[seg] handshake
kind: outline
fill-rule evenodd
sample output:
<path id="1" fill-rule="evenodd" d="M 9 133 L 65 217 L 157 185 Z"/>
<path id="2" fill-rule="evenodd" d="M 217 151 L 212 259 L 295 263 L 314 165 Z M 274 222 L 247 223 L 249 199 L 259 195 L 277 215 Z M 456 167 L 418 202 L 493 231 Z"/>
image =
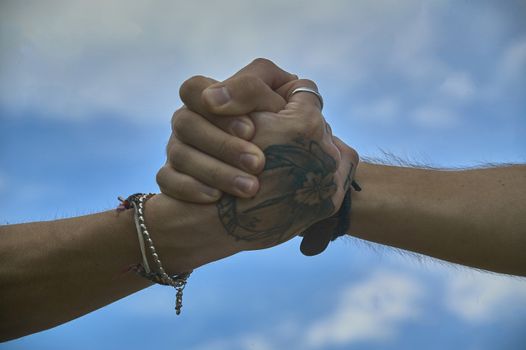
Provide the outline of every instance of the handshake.
<path id="1" fill-rule="evenodd" d="M 358 154 L 333 135 L 321 112 L 323 101 L 314 83 L 285 72 L 269 60 L 257 59 L 222 83 L 200 76 L 192 77 L 181 86 L 180 93 L 184 106 L 175 112 L 172 119 L 172 133 L 167 148 L 167 162 L 157 173 L 157 181 L 162 193 L 149 200 L 146 211 L 146 221 L 151 220 L 151 230 L 170 238 L 172 244 L 181 248 L 174 253 L 163 256 L 187 256 L 190 260 L 188 265 L 173 267 L 179 271 L 185 271 L 240 251 L 271 247 L 299 235 L 303 236 L 301 251 L 306 255 L 314 255 L 323 251 L 330 241 L 345 233 L 349 225 L 350 189 L 358 163 Z M 147 210 L 162 203 L 156 210 Z"/>
<path id="2" fill-rule="evenodd" d="M 124 272 L 134 270 L 151 281 L 176 287 L 176 312 L 182 307 L 182 292 L 189 272 L 198 267 L 242 251 L 268 248 L 302 234 L 301 251 L 308 256 L 323 252 L 330 241 L 349 231 L 351 187 L 359 191 L 354 175 L 368 190 L 353 193 L 353 235 L 366 240 L 415 252 L 459 264 L 502 273 L 526 276 L 524 248 L 526 244 L 526 166 L 519 165 L 452 171 L 362 163 L 357 174 L 358 154 L 333 135 L 321 112 L 323 102 L 314 83 L 283 71 L 268 60 L 257 59 L 224 82 L 194 76 L 182 85 L 180 92 L 184 105 L 172 117 L 172 132 L 167 149 L 167 162 L 156 175 L 161 194 L 136 194 L 123 201 L 118 210 L 61 220 L 1 226 L 0 265 L 0 309 L 6 321 L 0 328 L 0 341 L 18 337 L 66 322 L 151 285 L 149 281 Z"/>
<path id="3" fill-rule="evenodd" d="M 192 77 L 181 86 L 180 94 L 184 104 L 172 117 L 172 132 L 167 149 L 167 163 L 158 171 L 157 180 L 162 194 L 136 194 L 122 200 L 117 210 L 62 220 L 0 226 L 3 242 L 0 246 L 0 259 L 10 263 L 0 264 L 0 309 L 6 321 L 0 327 L 0 341 L 16 338 L 66 322 L 151 285 L 151 281 L 176 287 L 176 314 L 181 311 L 183 290 L 190 272 L 196 268 L 242 251 L 267 248 L 303 234 L 301 249 L 307 256 L 322 252 L 331 240 L 344 233 L 349 224 L 350 196 L 349 191 L 358 163 L 357 153 L 333 136 L 321 113 L 322 100 L 313 81 L 301 79 L 282 70 L 268 60 L 257 59 L 222 83 L 203 77 Z M 134 271 L 147 279 L 139 278 L 129 271 Z"/>

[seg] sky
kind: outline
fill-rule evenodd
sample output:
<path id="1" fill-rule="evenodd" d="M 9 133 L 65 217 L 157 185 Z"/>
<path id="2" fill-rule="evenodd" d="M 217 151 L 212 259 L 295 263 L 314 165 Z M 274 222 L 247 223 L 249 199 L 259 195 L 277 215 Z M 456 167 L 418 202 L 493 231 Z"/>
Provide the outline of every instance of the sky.
<path id="1" fill-rule="evenodd" d="M 0 197 L 0 220 L 2 224 L 54 219 L 108 210 L 116 206 L 116 196 L 157 190 L 154 174 L 164 162 L 164 148 L 170 133 L 169 117 L 181 104 L 177 89 L 189 77 L 199 74 L 223 80 L 256 57 L 266 57 L 290 72 L 316 81 L 325 101 L 324 115 L 340 138 L 355 148 L 362 157 L 385 158 L 388 153 L 410 162 L 450 168 L 478 166 L 489 163 L 524 163 L 526 159 L 526 3 L 522 1 L 386 1 L 123 1 L 1 1 L 0 5 Z M 522 279 L 480 272 L 349 238 L 336 240 L 321 256 L 306 258 L 299 251 L 299 238 L 269 250 L 243 253 L 198 269 L 189 279 L 182 316 L 176 317 L 172 308 L 173 290 L 156 285 L 64 325 L 0 345 L 0 349 L 107 349 L 174 348 L 204 350 L 241 349 L 263 350 L 274 349 L 523 349 L 526 342 L 526 282 Z"/>

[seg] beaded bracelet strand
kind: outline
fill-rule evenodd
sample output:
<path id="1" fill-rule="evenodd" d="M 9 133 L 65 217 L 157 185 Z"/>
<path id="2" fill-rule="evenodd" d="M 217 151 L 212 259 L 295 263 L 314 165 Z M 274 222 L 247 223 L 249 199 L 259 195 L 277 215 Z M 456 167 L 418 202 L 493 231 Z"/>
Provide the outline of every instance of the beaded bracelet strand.
<path id="1" fill-rule="evenodd" d="M 121 203 L 116 211 L 121 211 L 134 208 L 134 218 L 137 230 L 140 249 L 143 260 L 143 263 L 136 264 L 131 268 L 139 275 L 155 283 L 174 287 L 176 291 L 175 309 L 177 315 L 181 314 L 183 291 L 191 272 L 182 273 L 171 276 L 167 274 L 157 253 L 154 245 L 145 223 L 144 214 L 144 206 L 147 200 L 156 195 L 152 193 L 144 194 L 138 193 L 132 195 L 125 199 L 118 197 Z M 150 267 L 148 261 L 145 243 L 151 256 L 157 267 L 158 272 L 154 272 Z"/>

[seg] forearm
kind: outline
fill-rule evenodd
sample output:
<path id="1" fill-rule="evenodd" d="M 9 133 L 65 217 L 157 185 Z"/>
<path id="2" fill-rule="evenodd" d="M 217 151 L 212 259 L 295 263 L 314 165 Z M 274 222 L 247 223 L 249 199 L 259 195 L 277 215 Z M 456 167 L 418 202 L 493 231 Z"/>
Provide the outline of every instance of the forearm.
<path id="1" fill-rule="evenodd" d="M 526 166 L 519 166 L 459 171 L 443 171 L 368 164 L 360 164 L 355 177 L 362 187 L 364 191 L 353 193 L 353 204 L 351 220 L 351 234 L 359 238 L 416 252 L 452 262 L 497 272 L 520 275 L 526 275 L 526 256 L 523 251 L 526 246 Z"/>
<path id="2" fill-rule="evenodd" d="M 2 242 L 0 254 L 0 279 L 2 287 L 0 301 L 2 319 L 0 337 L 4 340 L 17 337 L 52 327 L 85 314 L 148 286 L 149 282 L 131 273 L 125 273 L 127 267 L 140 261 L 140 255 L 131 211 L 120 212 L 111 211 L 103 213 L 63 220 L 6 226 L 0 227 Z"/>
<path id="3" fill-rule="evenodd" d="M 92 215 L 62 220 L 5 226 L 0 226 L 0 283 L 2 287 L 0 294 L 0 341 L 15 338 L 52 327 L 86 314 L 151 285 L 149 281 L 139 276 L 129 269 L 142 261 L 132 209 L 119 212 L 114 210 Z M 153 196 L 145 205 L 144 214 L 146 225 L 165 270 L 171 275 L 188 272 L 200 266 L 229 256 L 247 248 L 245 244 L 225 233 L 215 207 L 211 205 L 206 206 L 181 202 L 161 194 Z M 155 264 L 149 254 L 149 265 L 155 269 Z"/>

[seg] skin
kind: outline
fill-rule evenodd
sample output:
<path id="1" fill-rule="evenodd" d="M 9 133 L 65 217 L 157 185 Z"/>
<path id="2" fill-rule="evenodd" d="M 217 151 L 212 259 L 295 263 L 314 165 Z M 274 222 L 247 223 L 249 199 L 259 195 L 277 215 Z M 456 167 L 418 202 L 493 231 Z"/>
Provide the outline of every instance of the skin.
<path id="1" fill-rule="evenodd" d="M 364 190 L 353 194 L 352 224 L 349 234 L 367 240 L 423 254 L 451 262 L 484 270 L 513 275 L 526 276 L 526 257 L 524 250 L 526 243 L 526 166 L 512 166 L 456 171 L 449 171 L 409 168 L 361 163 L 355 177 Z"/>
<path id="2" fill-rule="evenodd" d="M 259 176 L 232 168 L 224 172 L 224 162 L 211 163 L 223 166 L 222 171 L 203 178 L 214 181 L 233 172 L 257 180 L 250 186 L 244 186 L 243 197 L 223 196 L 220 203 L 198 204 L 181 201 L 162 194 L 155 195 L 145 205 L 145 222 L 166 271 L 170 274 L 182 273 L 242 251 L 267 248 L 292 238 L 313 223 L 333 214 L 340 205 L 346 190 L 345 182 L 358 160 L 355 152 L 340 152 L 320 112 L 319 101 L 311 94 L 296 94 L 287 99 L 289 92 L 297 86 L 317 87 L 309 80 L 299 80 L 265 60 L 256 60 L 228 81 L 233 84 L 253 84 L 237 96 L 244 100 L 234 105 L 239 114 L 231 120 L 224 118 L 217 124 L 232 133 L 240 130 L 231 124 L 245 119 L 249 128 L 238 134 L 252 141 L 237 137 L 232 142 L 244 151 L 256 155 L 258 163 L 250 169 Z M 132 210 L 114 211 L 56 221 L 0 226 L 2 241 L 0 248 L 0 340 L 5 341 L 49 328 L 71 320 L 149 286 L 150 282 L 130 271 L 130 267 L 142 261 L 138 245 Z M 156 178 L 161 181 L 193 181 L 194 190 L 204 185 L 181 172 L 174 171 L 172 165 L 184 171 L 215 158 L 183 143 L 173 132 L 168 148 L 168 161 Z M 205 77 L 193 77 L 182 86 L 181 93 L 188 104 L 198 108 L 205 106 L 200 96 L 204 89 L 203 84 L 210 85 Z M 202 118 L 185 107 L 174 113 L 172 127 L 176 130 L 185 130 L 184 134 L 192 134 L 192 130 L 184 128 L 190 120 L 208 123 L 214 116 L 210 114 Z M 284 218 L 283 211 L 299 207 L 308 215 L 295 214 Z M 205 134 L 211 140 L 219 130 L 221 138 L 228 134 L 215 126 Z M 218 156 L 228 153 L 229 145 L 225 144 L 211 155 Z M 204 190 L 196 197 L 217 200 Z M 240 181 L 223 183 L 224 188 L 230 188 Z M 312 186 L 316 179 L 323 179 L 323 186 Z M 268 98 L 258 102 L 262 88 Z M 244 113 L 264 109 L 248 118 Z M 198 90 L 197 101 L 190 100 Z"/>
<path id="3" fill-rule="evenodd" d="M 415 252 L 462 265 L 507 274 L 526 276 L 526 228 L 526 166 L 522 165 L 455 171 L 435 170 L 361 163 L 354 176 L 364 191 L 353 193 L 350 235 L 366 240 Z M 161 190 L 171 196 L 189 201 L 199 202 L 201 198 L 193 192 L 184 192 L 182 188 L 191 187 L 194 180 L 233 195 L 241 195 L 232 180 L 242 171 L 247 172 L 236 160 L 242 152 L 228 133 L 207 133 L 207 137 L 201 137 L 184 132 L 193 128 L 209 128 L 224 115 L 230 120 L 240 112 L 234 107 L 240 103 L 235 100 L 244 86 L 227 81 L 222 83 L 211 82 L 210 88 L 221 86 L 228 90 L 232 100 L 218 107 L 207 99 L 207 91 L 191 91 L 195 96 L 186 96 L 186 100 L 203 101 L 199 106 L 188 105 L 197 112 L 215 116 L 204 120 L 212 125 L 197 124 L 192 118 L 186 121 L 183 129 L 178 123 L 174 129 L 173 142 L 185 143 L 204 153 L 224 145 L 231 145 L 218 154 L 214 153 L 215 160 L 211 168 L 205 169 L 217 175 L 213 179 L 202 177 L 205 165 L 198 162 L 183 170 L 169 161 L 166 168 L 184 175 L 179 181 L 164 181 L 167 177 L 158 179 Z M 354 151 L 335 138 L 335 143 L 342 154 Z M 169 153 L 177 153 L 177 146 L 169 149 Z M 267 87 L 258 95 L 264 98 Z M 227 162 L 230 171 L 222 171 Z"/>

